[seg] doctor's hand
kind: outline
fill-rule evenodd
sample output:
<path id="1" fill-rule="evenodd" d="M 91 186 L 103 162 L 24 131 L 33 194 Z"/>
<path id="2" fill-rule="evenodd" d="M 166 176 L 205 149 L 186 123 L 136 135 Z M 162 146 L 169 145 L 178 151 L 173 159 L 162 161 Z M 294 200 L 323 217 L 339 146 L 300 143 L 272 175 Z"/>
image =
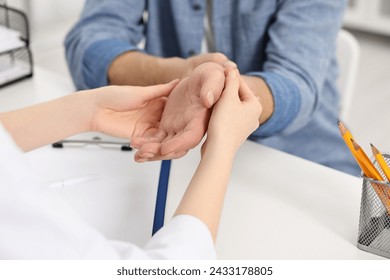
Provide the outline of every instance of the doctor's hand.
<path id="1" fill-rule="evenodd" d="M 207 131 L 207 138 L 202 147 L 202 155 L 207 151 L 211 153 L 223 150 L 224 154 L 233 155 L 241 145 L 253 131 L 257 129 L 259 124 L 258 120 L 262 112 L 262 107 L 259 100 L 241 77 L 237 69 L 228 69 L 226 72 L 227 75 L 224 90 L 220 98 L 214 107 L 209 123 Z"/>
<path id="2" fill-rule="evenodd" d="M 58 141 L 82 132 L 93 131 L 102 132 L 117 137 L 128 138 L 144 136 L 157 131 L 168 95 L 176 85 L 178 80 L 166 84 L 147 87 L 119 86 L 111 86 L 78 92 L 42 103 L 12 111 L 0 113 L 0 120 L 3 125 L 12 136 L 19 147 L 25 151 L 29 151 Z"/>
<path id="3" fill-rule="evenodd" d="M 224 87 L 225 80 L 224 67 L 216 63 L 207 62 L 202 64 L 196 68 L 188 78 L 184 78 L 174 89 L 169 97 L 163 113 L 158 133 L 154 135 L 149 133 L 144 135 L 145 137 L 135 137 L 131 143 L 132 147 L 139 149 L 135 156 L 135 160 L 140 162 L 150 160 L 156 160 L 178 158 L 186 154 L 188 150 L 195 147 L 202 139 L 206 131 L 211 112 L 211 108 L 219 98 Z"/>
<path id="4" fill-rule="evenodd" d="M 112 136 L 124 138 L 143 137 L 157 132 L 163 111 L 166 103 L 167 97 L 179 81 L 175 80 L 170 83 L 146 87 L 124 86 L 110 86 L 94 89 L 89 93 L 93 99 L 90 121 L 90 131 L 95 131 L 104 133 Z"/>

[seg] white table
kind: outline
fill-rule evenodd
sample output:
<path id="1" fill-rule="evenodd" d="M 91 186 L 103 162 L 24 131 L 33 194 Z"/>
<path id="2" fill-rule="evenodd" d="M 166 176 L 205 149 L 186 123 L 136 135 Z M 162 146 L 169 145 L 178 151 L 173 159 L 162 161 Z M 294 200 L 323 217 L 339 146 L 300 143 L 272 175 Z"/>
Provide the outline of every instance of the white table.
<path id="1" fill-rule="evenodd" d="M 248 141 L 241 148 L 236 158 L 224 209 L 217 245 L 218 256 L 223 259 L 381 259 L 381 257 L 359 250 L 356 246 L 360 205 L 361 179 L 307 161 Z M 160 162 L 140 164 L 134 163 L 132 152 L 123 152 L 118 149 L 108 150 L 95 147 L 54 149 L 50 147 L 45 147 L 27 154 L 33 167 L 50 182 L 63 179 L 79 177 L 87 177 L 86 181 L 53 190 L 63 195 L 86 220 L 109 237 L 133 242 L 141 246 L 150 237 Z M 57 76 L 42 69 L 36 69 L 34 78 L 5 88 L 0 89 L 0 111 L 12 109 L 53 98 L 74 91 L 69 78 Z M 167 207 L 167 218 L 172 215 L 199 161 L 199 150 L 195 149 L 184 158 L 173 161 L 171 173 Z"/>
<path id="2" fill-rule="evenodd" d="M 240 150 L 236 158 L 227 196 L 217 243 L 217 250 L 220 257 L 224 259 L 379 259 L 380 257 L 359 250 L 356 246 L 360 206 L 361 180 L 350 175 L 247 141 Z M 172 213 L 185 189 L 200 158 L 198 154 L 193 153 L 173 163 L 170 185 L 168 213 Z"/>

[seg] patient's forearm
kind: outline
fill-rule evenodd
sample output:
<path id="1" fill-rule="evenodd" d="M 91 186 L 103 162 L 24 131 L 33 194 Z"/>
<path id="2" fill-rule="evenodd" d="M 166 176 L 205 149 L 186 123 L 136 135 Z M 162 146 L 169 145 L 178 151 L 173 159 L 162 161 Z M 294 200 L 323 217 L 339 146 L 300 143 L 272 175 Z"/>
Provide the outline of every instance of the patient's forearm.
<path id="1" fill-rule="evenodd" d="M 148 86 L 158 84 L 165 83 L 177 78 L 182 78 L 182 73 L 185 64 L 185 60 L 181 58 L 162 58 L 135 51 L 130 51 L 118 56 L 111 64 L 108 71 L 109 84 L 116 85 Z"/>
<path id="2" fill-rule="evenodd" d="M 26 152 L 54 142 L 78 133 L 88 130 L 89 119 L 92 113 L 90 95 L 85 92 L 80 92 L 75 94 L 69 95 L 59 99 L 17 110 L 4 113 L 0 113 L 0 120 L 5 128 L 11 135 L 19 147 Z"/>

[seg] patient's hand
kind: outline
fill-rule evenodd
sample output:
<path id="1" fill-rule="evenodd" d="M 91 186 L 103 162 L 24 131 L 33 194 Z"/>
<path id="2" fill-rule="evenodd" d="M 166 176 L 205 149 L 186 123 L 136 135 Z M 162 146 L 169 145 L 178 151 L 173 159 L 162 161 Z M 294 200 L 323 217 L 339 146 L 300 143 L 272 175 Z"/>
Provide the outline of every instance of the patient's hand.
<path id="1" fill-rule="evenodd" d="M 140 138 L 134 138 L 131 143 L 132 146 L 139 149 L 135 156 L 135 161 L 157 160 L 164 159 L 177 158 L 186 154 L 188 150 L 195 147 L 201 140 L 206 132 L 211 111 L 211 108 L 219 98 L 223 90 L 225 81 L 224 68 L 218 64 L 209 62 L 200 65 L 191 73 L 189 77 L 182 79 L 170 94 L 163 113 L 158 133 Z"/>

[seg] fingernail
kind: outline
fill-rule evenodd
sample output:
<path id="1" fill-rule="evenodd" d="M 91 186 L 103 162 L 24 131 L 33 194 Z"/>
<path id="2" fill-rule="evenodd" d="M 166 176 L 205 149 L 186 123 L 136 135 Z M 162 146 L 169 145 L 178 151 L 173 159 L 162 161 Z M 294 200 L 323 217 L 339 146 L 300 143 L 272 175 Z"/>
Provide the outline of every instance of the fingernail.
<path id="1" fill-rule="evenodd" d="M 210 105 L 213 105 L 214 103 L 214 95 L 212 91 L 209 91 L 207 94 L 207 99 Z"/>
<path id="2" fill-rule="evenodd" d="M 140 158 L 135 161 L 139 163 L 147 162 L 148 160 L 144 158 Z"/>
<path id="3" fill-rule="evenodd" d="M 142 153 L 144 154 L 140 154 L 140 157 L 144 158 L 149 159 L 154 157 L 154 154 L 152 153 Z"/>

